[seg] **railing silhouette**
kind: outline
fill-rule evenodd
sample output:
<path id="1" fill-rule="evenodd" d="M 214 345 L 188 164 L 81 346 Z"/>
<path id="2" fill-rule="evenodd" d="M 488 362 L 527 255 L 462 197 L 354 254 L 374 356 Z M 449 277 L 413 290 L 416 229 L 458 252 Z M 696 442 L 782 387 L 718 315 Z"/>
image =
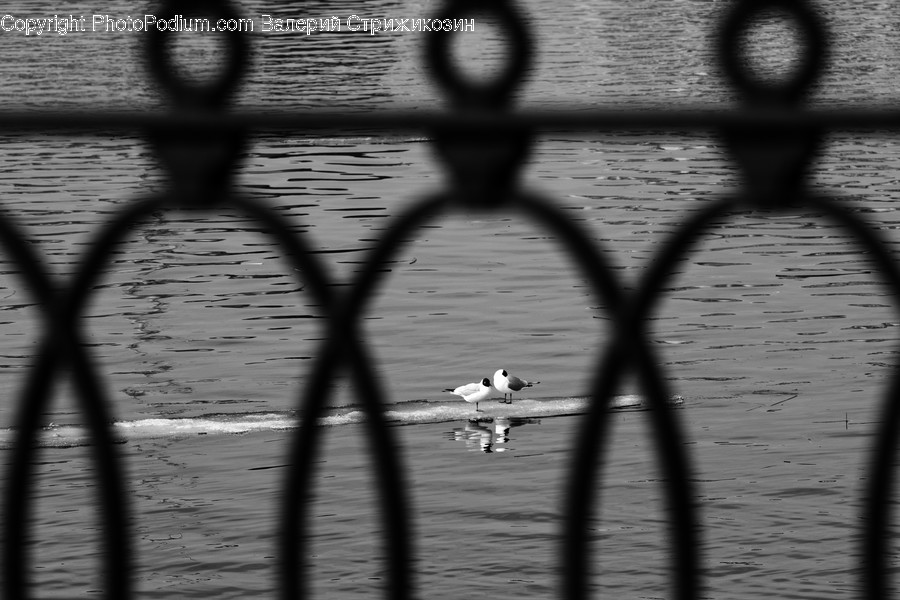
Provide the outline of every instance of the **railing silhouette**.
<path id="1" fill-rule="evenodd" d="M 168 191 L 129 202 L 94 238 L 89 252 L 66 287 L 50 274 L 11 214 L 0 213 L 0 240 L 6 253 L 21 267 L 25 284 L 44 312 L 40 349 L 19 402 L 15 442 L 6 476 L 2 588 L 7 599 L 28 598 L 28 491 L 33 484 L 32 464 L 41 411 L 48 405 L 52 381 L 70 372 L 92 441 L 101 504 L 106 597 L 132 598 L 132 535 L 120 454 L 109 428 L 112 416 L 97 368 L 83 348 L 82 316 L 100 272 L 132 224 L 159 210 L 178 208 L 205 209 L 229 204 L 265 225 L 323 313 L 328 329 L 299 404 L 306 418 L 294 434 L 281 514 L 279 587 L 282 598 L 307 597 L 308 585 L 303 560 L 313 468 L 321 431 L 315 422 L 328 402 L 328 379 L 340 368 L 346 368 L 357 384 L 354 389 L 365 409 L 383 522 L 388 598 L 414 597 L 413 543 L 407 507 L 409 489 L 391 431 L 382 414 L 383 400 L 359 325 L 387 264 L 415 228 L 459 207 L 489 211 L 515 206 L 541 226 L 550 229 L 572 255 L 614 325 L 613 335 L 596 367 L 590 410 L 582 419 L 569 474 L 559 552 L 560 594 L 569 599 L 587 598 L 590 557 L 585 523 L 594 509 L 593 492 L 599 474 L 608 405 L 627 372 L 635 373 L 653 410 L 649 411 L 664 482 L 671 530 L 673 597 L 685 600 L 701 597 L 700 544 L 690 465 L 679 420 L 664 402 L 671 395 L 645 329 L 673 269 L 711 222 L 744 209 L 813 207 L 850 232 L 875 264 L 895 299 L 900 298 L 900 270 L 878 233 L 848 210 L 838 196 L 809 192 L 806 179 L 824 133 L 835 130 L 900 130 L 900 111 L 814 111 L 803 105 L 822 72 L 829 44 L 822 20 L 805 0 L 737 0 L 720 25 L 718 55 L 743 107 L 729 112 L 646 110 L 638 112 L 587 110 L 574 113 L 514 112 L 511 103 L 535 49 L 514 0 L 451 1 L 437 19 L 490 16 L 507 35 L 510 59 L 498 76 L 480 84 L 464 78 L 453 63 L 448 46 L 452 33 L 432 31 L 425 40 L 428 65 L 452 107 L 439 112 L 352 114 L 317 111 L 284 114 L 228 112 L 227 105 L 247 67 L 247 36 L 229 33 L 224 72 L 215 80 L 202 85 L 180 78 L 171 67 L 171 35 L 147 31 L 147 56 L 154 78 L 173 104 L 165 114 L 0 113 L 0 130 L 76 133 L 97 131 L 139 132 L 151 140 L 168 176 Z M 589 132 L 704 129 L 720 135 L 745 179 L 739 193 L 714 201 L 681 224 L 634 287 L 626 291 L 606 263 L 602 250 L 551 201 L 519 187 L 518 176 L 536 133 L 550 129 Z M 335 288 L 303 236 L 295 234 L 282 217 L 230 187 L 249 133 L 260 131 L 293 131 L 343 127 L 424 132 L 431 137 L 453 179 L 450 188 L 421 199 L 393 222 L 373 249 L 351 285 Z M 860 577 L 864 598 L 885 598 L 888 593 L 886 550 L 894 447 L 898 438 L 900 378 L 896 375 L 884 395 L 881 424 L 872 447 L 862 516 Z M 780 82 L 760 80 L 746 68 L 739 36 L 763 10 L 776 10 L 795 23 L 804 40 L 799 68 Z M 195 14 L 217 18 L 239 17 L 227 0 L 170 1 L 159 15 Z"/>

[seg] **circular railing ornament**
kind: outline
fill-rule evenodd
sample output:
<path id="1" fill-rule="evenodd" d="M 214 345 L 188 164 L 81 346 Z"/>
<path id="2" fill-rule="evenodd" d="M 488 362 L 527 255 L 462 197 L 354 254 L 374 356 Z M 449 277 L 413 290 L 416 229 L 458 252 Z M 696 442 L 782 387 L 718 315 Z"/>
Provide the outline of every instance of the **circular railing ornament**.
<path id="1" fill-rule="evenodd" d="M 192 81 L 181 76 L 173 60 L 173 46 L 176 35 L 210 35 L 210 33 L 172 31 L 159 27 L 147 32 L 147 50 L 150 70 L 164 91 L 177 107 L 197 109 L 211 109 L 223 107 L 236 92 L 245 72 L 249 51 L 246 32 L 237 31 L 218 31 L 227 44 L 224 54 L 225 60 L 222 72 L 207 82 Z M 168 22 L 172 20 L 177 24 L 179 18 L 207 18 L 214 28 L 219 20 L 238 20 L 239 15 L 228 1 L 198 0 L 176 1 L 170 0 L 161 8 L 159 21 Z"/>
<path id="2" fill-rule="evenodd" d="M 430 33 L 426 48 L 427 60 L 432 76 L 456 107 L 487 110 L 503 108 L 511 103 L 516 89 L 523 83 L 530 64 L 533 44 L 525 22 L 517 10 L 506 0 L 483 1 L 479 0 L 460 0 L 449 3 L 436 20 L 442 22 L 477 16 L 496 18 L 496 23 L 508 37 L 509 59 L 494 78 L 476 82 L 465 76 L 453 61 L 450 45 L 453 36 L 461 33 L 444 31 Z"/>
<path id="3" fill-rule="evenodd" d="M 735 125 L 724 131 L 725 144 L 733 155 L 743 175 L 743 197 L 748 204 L 762 208 L 783 208 L 803 202 L 810 168 L 821 146 L 820 132 L 815 128 L 795 125 L 791 116 L 799 103 L 809 97 L 822 73 L 827 53 L 827 32 L 820 16 L 803 0 L 739 0 L 727 14 L 718 33 L 719 55 L 726 78 L 734 85 L 738 98 L 753 109 L 775 114 L 779 111 L 787 114 L 772 124 Z M 801 37 L 799 64 L 794 72 L 781 79 L 757 77 L 746 65 L 747 61 L 741 44 L 742 34 L 753 24 L 754 20 L 767 12 L 779 15 L 794 22 Z"/>
<path id="4" fill-rule="evenodd" d="M 821 75 L 827 57 L 826 32 L 825 26 L 817 12 L 811 8 L 805 0 L 739 0 L 726 16 L 718 33 L 718 54 L 726 77 L 735 87 L 741 99 L 753 104 L 790 106 L 805 98 L 813 89 Z M 794 21 L 798 26 L 802 41 L 799 64 L 794 72 L 781 80 L 760 78 L 747 68 L 747 61 L 741 46 L 742 33 L 751 25 L 754 19 L 767 11 L 775 11 Z"/>

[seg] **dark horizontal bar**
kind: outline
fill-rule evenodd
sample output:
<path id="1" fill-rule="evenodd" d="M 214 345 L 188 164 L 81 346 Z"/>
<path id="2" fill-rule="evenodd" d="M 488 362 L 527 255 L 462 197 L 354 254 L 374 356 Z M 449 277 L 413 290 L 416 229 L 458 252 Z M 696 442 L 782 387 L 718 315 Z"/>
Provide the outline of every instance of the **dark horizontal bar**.
<path id="1" fill-rule="evenodd" d="M 90 132 L 98 130 L 176 132 L 180 130 L 253 131 L 301 131 L 353 129 L 432 131 L 446 128 L 500 132 L 528 130 L 539 131 L 569 130 L 587 133 L 608 131 L 703 130 L 774 128 L 785 130 L 900 130 L 900 109 L 768 110 L 738 108 L 731 110 L 702 109 L 668 110 L 658 109 L 636 110 L 574 110 L 502 112 L 394 110 L 362 113 L 325 111 L 272 112 L 240 110 L 231 112 L 195 111 L 182 110 L 146 112 L 107 111 L 101 114 L 94 112 L 0 112 L 0 131 L 55 130 Z"/>

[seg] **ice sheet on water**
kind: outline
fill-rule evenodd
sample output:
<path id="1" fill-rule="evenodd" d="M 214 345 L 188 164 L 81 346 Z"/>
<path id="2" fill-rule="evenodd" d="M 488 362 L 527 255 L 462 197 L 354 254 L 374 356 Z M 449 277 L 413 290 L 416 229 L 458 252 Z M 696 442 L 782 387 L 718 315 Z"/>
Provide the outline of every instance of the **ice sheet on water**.
<path id="1" fill-rule="evenodd" d="M 474 420 L 563 416 L 582 414 L 588 410 L 588 397 L 563 397 L 559 398 L 532 398 L 516 399 L 510 404 L 494 401 L 482 402 L 478 413 L 473 405 L 462 401 L 413 401 L 391 405 L 384 413 L 386 421 L 395 424 L 435 423 Z M 245 434 L 262 431 L 276 431 L 296 428 L 301 422 L 294 412 L 271 413 L 221 414 L 179 418 L 155 417 L 112 423 L 112 434 L 117 442 L 165 438 L 178 438 L 199 435 Z M 42 429 L 38 437 L 39 445 L 51 447 L 66 447 L 90 444 L 92 437 L 88 428 L 78 425 L 58 425 L 52 423 Z M 368 413 L 357 405 L 333 410 L 318 420 L 320 425 L 334 427 L 364 422 Z M 644 399 L 636 394 L 613 397 L 610 408 L 616 410 L 642 410 L 648 408 Z M 10 447 L 15 441 L 15 429 L 0 430 L 0 448 Z M 679 395 L 669 399 L 669 405 L 680 406 L 684 401 Z"/>

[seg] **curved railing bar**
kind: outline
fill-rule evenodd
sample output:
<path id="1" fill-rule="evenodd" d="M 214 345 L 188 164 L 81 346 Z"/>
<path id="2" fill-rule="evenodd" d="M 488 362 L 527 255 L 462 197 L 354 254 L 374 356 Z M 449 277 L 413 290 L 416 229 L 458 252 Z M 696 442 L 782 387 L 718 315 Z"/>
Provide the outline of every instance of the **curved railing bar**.
<path id="1" fill-rule="evenodd" d="M 888 555 L 887 541 L 890 524 L 891 495 L 893 487 L 897 441 L 900 436 L 900 374 L 895 370 L 891 383 L 886 392 L 882 407 L 882 411 L 871 452 L 862 519 L 861 559 L 863 567 L 860 571 L 861 583 L 865 598 L 869 600 L 883 600 L 890 597 L 886 559 Z M 833 199 L 826 196 L 817 196 L 814 200 L 814 206 L 827 212 L 830 217 L 851 232 L 857 239 L 858 245 L 869 253 L 894 296 L 894 303 L 900 310 L 900 267 L 881 235 L 866 222 Z"/>
<path id="2" fill-rule="evenodd" d="M 8 598 L 27 598 L 26 557 L 26 528 L 32 503 L 29 494 L 41 416 L 49 402 L 55 372 L 67 362 L 71 365 L 76 394 L 86 418 L 86 428 L 91 434 L 93 460 L 97 468 L 99 503 L 102 513 L 101 525 L 103 544 L 108 556 L 105 575 L 106 593 L 109 598 L 126 598 L 130 592 L 130 542 L 125 493 L 119 458 L 110 426 L 109 402 L 106 398 L 91 360 L 84 358 L 87 351 L 74 324 L 60 325 L 60 320 L 53 319 L 50 326 L 55 330 L 46 333 L 23 394 L 24 408 L 17 424 L 14 439 L 13 459 L 10 468 L 5 519 L 7 520 L 4 565 Z"/>
<path id="3" fill-rule="evenodd" d="M 900 418 L 900 374 L 895 372 L 886 394 L 881 412 L 881 422 L 876 429 L 875 440 L 870 453 L 866 491 L 863 497 L 862 532 L 860 543 L 861 555 L 860 580 L 866 600 L 885 600 L 891 597 L 888 573 L 888 534 L 891 529 L 890 516 L 891 496 L 894 485 L 898 434 Z"/>
<path id="4" fill-rule="evenodd" d="M 110 562 L 107 566 L 106 592 L 112 598 L 126 598 L 130 593 L 131 548 L 125 496 L 119 460 L 108 424 L 113 420 L 107 409 L 111 405 L 87 356 L 79 332 L 80 313 L 105 264 L 132 224 L 141 221 L 155 211 L 166 208 L 174 209 L 168 196 L 157 196 L 135 202 L 120 212 L 102 230 L 92 244 L 69 288 L 65 290 L 53 331 L 47 335 L 24 395 L 26 409 L 17 432 L 13 467 L 8 489 L 16 491 L 8 501 L 7 517 L 12 525 L 7 538 L 6 570 L 15 575 L 7 580 L 11 598 L 24 598 L 27 585 L 24 575 L 24 553 L 11 550 L 25 547 L 25 526 L 28 509 L 27 496 L 30 480 L 30 465 L 41 412 L 48 401 L 52 374 L 60 365 L 61 360 L 68 360 L 72 367 L 75 384 L 94 444 L 95 461 L 99 471 L 101 502 L 104 518 L 104 542 Z M 292 259 L 299 278 L 308 285 L 320 304 L 327 309 L 330 294 L 325 283 L 326 277 L 301 238 L 291 234 L 290 228 L 283 219 L 269 210 L 237 196 L 229 199 L 237 206 L 245 209 L 268 226 Z"/>
<path id="5" fill-rule="evenodd" d="M 391 262 L 393 256 L 409 242 L 408 236 L 415 230 L 425 225 L 428 221 L 452 206 L 453 199 L 449 194 L 437 193 L 426 197 L 423 201 L 412 206 L 395 218 L 368 254 L 349 289 L 347 298 L 342 312 L 355 320 L 366 311 L 366 303 L 377 294 L 376 286 L 380 280 L 384 279 L 384 267 Z"/>
<path id="6" fill-rule="evenodd" d="M 596 379 L 592 387 L 593 399 L 582 419 L 573 454 L 573 466 L 570 472 L 566 498 L 566 521 L 563 540 L 563 565 L 564 597 L 570 600 L 585 600 L 588 596 L 589 551 L 587 530 L 584 525 L 592 516 L 594 487 L 599 475 L 599 450 L 608 429 L 608 406 L 620 383 L 622 375 L 632 361 L 636 361 L 640 383 L 652 407 L 651 416 L 653 426 L 658 436 L 655 440 L 668 486 L 668 501 L 674 536 L 673 574 L 680 599 L 696 598 L 699 586 L 695 513 L 690 490 L 688 462 L 683 449 L 683 438 L 666 403 L 669 396 L 662 378 L 656 373 L 658 364 L 647 345 L 642 326 L 648 307 L 642 307 L 630 299 L 626 306 L 620 310 L 613 341 L 598 363 Z M 673 253 L 686 241 L 692 241 L 691 233 L 698 235 L 712 218 L 730 208 L 730 203 L 716 203 L 699 212 L 680 232 L 684 235 L 674 244 L 670 243 L 660 254 L 670 261 L 677 260 Z"/>
<path id="7" fill-rule="evenodd" d="M 900 402 L 892 401 L 900 395 L 900 378 L 896 374 L 886 396 L 881 427 L 873 452 L 869 488 L 865 498 L 868 510 L 863 537 L 863 578 L 866 597 L 873 600 L 887 597 L 885 554 L 885 534 L 888 529 L 888 514 L 892 475 L 892 457 L 896 449 L 894 445 L 900 431 Z M 661 291 L 671 276 L 674 265 L 686 255 L 692 245 L 713 220 L 731 212 L 744 212 L 738 206 L 746 198 L 731 198 L 716 203 L 699 212 L 670 239 L 658 253 L 661 259 L 654 262 L 645 274 L 635 296 L 632 326 L 640 328 L 654 308 L 654 303 L 663 296 Z M 803 204 L 824 211 L 832 220 L 852 233 L 860 246 L 871 254 L 895 297 L 895 304 L 900 298 L 900 271 L 877 232 L 839 203 L 825 196 L 819 195 L 805 198 Z M 693 510 L 688 506 L 679 511 L 674 522 L 678 527 L 689 527 L 691 519 L 683 518 Z M 675 572 L 681 577 L 697 571 L 681 564 Z M 670 427 L 658 427 L 660 433 L 671 434 Z M 569 552 L 577 557 L 583 556 L 575 549 Z M 582 431 L 590 431 L 590 426 L 586 425 Z M 797 208 L 799 203 L 784 208 Z M 653 364 L 657 362 L 648 359 L 646 364 Z M 653 411 L 659 415 L 667 411 Z M 574 522 L 578 518 L 570 515 Z"/>
<path id="8" fill-rule="evenodd" d="M 373 452 L 372 457 L 380 500 L 387 554 L 387 597 L 400 600 L 413 598 L 411 569 L 413 553 L 409 517 L 408 487 L 397 454 L 398 445 L 382 414 L 383 394 L 363 345 L 354 337 L 334 334 L 351 330 L 341 323 L 331 328 L 316 361 L 310 383 L 304 395 L 301 424 L 295 433 L 285 484 L 280 536 L 280 592 L 283 600 L 309 597 L 305 568 L 302 562 L 303 550 L 310 539 L 307 533 L 307 513 L 312 500 L 312 480 L 322 427 L 318 423 L 331 392 L 330 383 L 340 364 L 347 360 L 354 377 L 356 393 L 367 416 L 366 425 Z"/>
<path id="9" fill-rule="evenodd" d="M 61 302 L 61 319 L 70 322 L 80 319 L 89 294 L 97 284 L 105 266 L 115 249 L 129 232 L 129 226 L 149 218 L 154 211 L 164 210 L 169 200 L 165 194 L 141 198 L 128 204 L 115 213 L 112 219 L 105 223 L 92 241 L 87 245 L 87 249 L 78 266 L 78 270 L 71 276 L 70 283 L 62 292 L 64 298 Z"/>
<path id="10" fill-rule="evenodd" d="M 576 431 L 565 494 L 563 498 L 564 505 L 560 560 L 561 596 L 567 600 L 584 600 L 588 598 L 588 575 L 590 571 L 590 554 L 588 550 L 588 530 L 586 526 L 592 515 L 595 481 L 599 478 L 598 449 L 609 429 L 609 419 L 607 413 L 609 402 L 618 389 L 627 366 L 626 355 L 610 351 L 603 355 L 590 388 L 592 395 L 587 414 L 583 415 Z"/>
<path id="11" fill-rule="evenodd" d="M 550 230 L 560 238 L 560 242 L 572 252 L 578 265 L 592 282 L 599 300 L 606 303 L 607 309 L 614 315 L 620 303 L 620 294 L 613 275 L 602 253 L 598 252 L 584 231 L 563 211 L 535 195 L 527 194 L 517 194 L 512 196 L 508 205 L 520 208 L 537 224 Z M 441 210 L 452 207 L 453 196 L 440 194 L 432 197 L 428 203 L 417 206 L 404 215 L 400 224 L 393 223 L 361 271 L 357 282 L 352 288 L 352 296 L 346 308 L 347 316 L 364 314 L 365 302 L 376 294 L 375 286 L 383 272 L 382 267 L 388 263 L 393 253 L 403 245 L 412 229 L 423 225 L 425 219 Z M 372 424 L 373 431 L 383 426 Z"/>
<path id="12" fill-rule="evenodd" d="M 130 596 L 131 548 L 130 529 L 120 460 L 109 425 L 113 418 L 108 410 L 111 405 L 98 381 L 92 361 L 86 359 L 78 322 L 83 301 L 93 280 L 83 275 L 86 266 L 91 266 L 90 275 L 96 276 L 101 268 L 100 259 L 107 258 L 117 239 L 138 216 L 151 213 L 162 203 L 162 198 L 152 198 L 126 207 L 101 233 L 97 242 L 89 247 L 88 262 L 82 262 L 80 272 L 73 276 L 73 286 L 60 292 L 57 307 L 50 321 L 50 330 L 45 333 L 36 365 L 32 370 L 24 392 L 24 409 L 15 438 L 16 459 L 9 483 L 9 490 L 15 490 L 18 497 L 10 499 L 7 518 L 14 524 L 7 540 L 7 568 L 17 574 L 10 584 L 12 597 L 25 598 L 27 586 L 24 553 L 26 545 L 25 532 L 30 506 L 27 501 L 31 480 L 31 466 L 40 416 L 49 402 L 53 374 L 67 360 L 72 367 L 76 393 L 87 421 L 86 425 L 93 442 L 93 457 L 98 469 L 100 504 L 104 544 L 108 560 L 106 567 L 106 594 L 111 598 L 126 598 Z M 79 280 L 83 288 L 82 294 L 77 293 Z"/>
<path id="13" fill-rule="evenodd" d="M 590 280 L 594 278 L 594 290 L 598 300 L 606 303 L 605 308 L 613 319 L 617 317 L 622 305 L 623 296 L 621 285 L 613 274 L 613 270 L 605 256 L 591 240 L 586 231 L 581 227 L 564 211 L 555 205 L 530 192 L 525 191 L 515 196 L 515 205 L 523 210 L 537 225 L 544 226 L 559 237 L 559 243 L 572 252 L 575 263 Z"/>
<path id="14" fill-rule="evenodd" d="M 205 211 L 230 205 L 242 210 L 268 228 L 266 235 L 272 235 L 286 252 L 286 258 L 295 269 L 298 278 L 309 290 L 324 311 L 328 310 L 332 297 L 326 272 L 301 235 L 295 234 L 286 220 L 272 210 L 239 195 L 229 195 L 214 207 L 182 207 L 168 195 L 155 196 L 136 201 L 116 215 L 112 221 L 108 222 L 93 242 L 66 292 L 63 318 L 74 322 L 79 318 L 90 292 L 97 284 L 98 279 L 112 252 L 128 232 L 128 226 L 141 222 L 155 210 L 182 210 L 188 208 L 192 210 Z"/>
<path id="15" fill-rule="evenodd" d="M 27 580 L 25 567 L 27 555 L 26 530 L 28 510 L 32 505 L 28 490 L 41 413 L 49 397 L 53 376 L 68 345 L 76 343 L 56 315 L 56 295 L 47 270 L 24 236 L 5 213 L 0 213 L 0 241 L 22 269 L 21 273 L 44 315 L 45 331 L 36 359 L 25 385 L 19 412 L 16 417 L 11 455 L 6 480 L 7 486 L 4 501 L 3 588 L 5 598 L 16 599 L 27 597 Z M 104 542 L 107 549 L 121 548 L 128 542 L 122 538 L 127 529 L 122 528 L 123 516 L 115 507 L 122 487 L 100 485 L 101 505 L 113 507 L 103 528 Z M 111 438 L 95 428 L 95 462 L 104 481 L 114 481 L 116 476 L 115 458 L 101 451 L 111 445 Z M 107 571 L 107 586 L 112 595 L 127 593 L 127 584 L 121 575 L 127 562 L 127 552 L 112 555 L 112 563 Z M 74 372 L 82 385 L 92 378 L 92 370 L 76 368 Z"/>
<path id="16" fill-rule="evenodd" d="M 607 427 L 607 408 L 621 381 L 621 376 L 628 366 L 629 349 L 637 362 L 642 386 L 653 410 L 651 414 L 657 434 L 657 445 L 664 472 L 668 475 L 669 502 L 676 548 L 674 569 L 681 598 L 695 597 L 698 586 L 695 525 L 688 482 L 689 472 L 683 450 L 683 438 L 665 402 L 670 397 L 663 379 L 656 372 L 658 363 L 643 336 L 634 334 L 634 328 L 621 328 L 624 317 L 623 303 L 611 270 L 594 244 L 579 230 L 568 216 L 535 196 L 524 194 L 520 197 L 520 204 L 531 212 L 534 219 L 555 232 L 569 252 L 574 255 L 601 301 L 605 300 L 617 329 L 614 333 L 618 342 L 610 346 L 611 350 L 602 360 L 598 378 L 592 387 L 593 402 L 582 426 L 580 442 L 573 454 L 576 458 L 570 477 L 568 501 L 578 507 L 566 513 L 561 569 L 564 574 L 564 597 L 585 598 L 588 566 L 584 525 L 590 516 L 594 477 L 596 477 L 597 448 Z"/>
<path id="17" fill-rule="evenodd" d="M 662 363 L 651 346 L 646 342 L 634 345 L 635 361 L 637 365 L 638 380 L 650 407 L 649 416 L 655 433 L 654 442 L 666 482 L 666 498 L 670 519 L 673 553 L 671 559 L 676 593 L 674 597 L 679 600 L 699 599 L 701 583 L 699 527 L 693 482 L 693 470 L 686 450 L 687 440 L 676 412 L 666 403 L 672 396 Z M 646 333 L 642 333 L 634 339 L 647 340 Z"/>
<path id="18" fill-rule="evenodd" d="M 416 204 L 396 218 L 372 249 L 330 323 L 329 334 L 323 344 L 302 404 L 302 422 L 297 431 L 286 481 L 283 512 L 281 593 L 284 600 L 308 597 L 308 589 L 305 570 L 301 562 L 302 550 L 309 538 L 305 534 L 312 489 L 311 482 L 321 426 L 317 425 L 331 392 L 328 383 L 342 359 L 348 361 L 355 384 L 355 390 L 367 415 L 367 428 L 373 448 L 373 458 L 379 490 L 387 549 L 388 597 L 398 600 L 412 598 L 413 590 L 411 571 L 412 554 L 407 493 L 409 489 L 403 480 L 403 472 L 397 457 L 397 444 L 383 417 L 383 395 L 359 336 L 357 325 L 365 303 L 373 294 L 373 288 L 380 276 L 381 266 L 389 262 L 392 255 L 403 246 L 408 235 L 441 209 L 448 200 L 442 195 L 436 195 Z"/>
<path id="19" fill-rule="evenodd" d="M 303 235 L 293 231 L 283 216 L 257 201 L 241 195 L 234 195 L 229 198 L 230 204 L 242 210 L 252 218 L 270 229 L 265 234 L 274 237 L 282 248 L 287 251 L 287 256 L 299 275 L 300 279 L 326 314 L 330 310 L 334 295 L 331 288 L 333 280 L 328 274 L 325 264 L 314 258 L 315 254 Z"/>
<path id="20" fill-rule="evenodd" d="M 323 342 L 321 350 L 317 353 L 309 384 L 301 394 L 301 425 L 295 430 L 288 454 L 288 466 L 285 474 L 279 534 L 279 597 L 283 600 L 292 600 L 310 597 L 303 559 L 307 554 L 301 551 L 310 540 L 305 516 L 312 501 L 312 483 L 321 429 L 317 422 L 323 411 L 330 393 L 329 384 L 341 360 L 341 342 L 339 337 L 329 334 Z M 328 327 L 330 332 L 336 327 Z"/>
<path id="21" fill-rule="evenodd" d="M 53 334 L 48 332 L 44 337 L 35 362 L 32 366 L 22 395 L 21 412 L 17 418 L 6 482 L 4 521 L 4 578 L 2 583 L 7 600 L 19 600 L 29 597 L 26 570 L 28 547 L 26 534 L 28 511 L 34 506 L 29 493 L 29 484 L 36 451 L 36 440 L 39 429 L 40 410 L 46 403 L 60 358 Z M 113 519 L 116 511 L 113 507 Z"/>
<path id="22" fill-rule="evenodd" d="M 20 226 L 14 223 L 13 218 L 4 210 L 0 210 L 0 242 L 6 253 L 12 257 L 21 269 L 20 275 L 40 308 L 49 314 L 53 297 L 56 291 L 48 271 L 39 255 L 34 250 L 34 245 L 30 242 Z"/>
<path id="23" fill-rule="evenodd" d="M 666 406 L 666 400 L 671 397 L 665 378 L 654 372 L 662 369 L 662 361 L 655 357 L 655 352 L 648 344 L 634 347 L 636 352 L 643 355 L 637 361 L 639 372 L 638 379 L 655 409 L 649 412 L 656 432 L 655 442 L 660 450 L 663 463 L 663 472 L 668 476 L 670 523 L 675 541 L 675 551 L 672 558 L 678 598 L 685 600 L 699 598 L 701 583 L 699 557 L 701 545 L 698 538 L 700 529 L 694 500 L 696 496 L 692 485 L 693 475 L 685 448 L 685 436 L 675 413 Z M 646 326 L 656 307 L 655 302 L 663 296 L 662 290 L 675 274 L 677 263 L 684 259 L 713 221 L 736 210 L 742 200 L 735 197 L 725 197 L 713 202 L 699 211 L 666 240 L 640 279 L 633 295 L 627 320 L 620 331 L 621 336 L 619 343 L 627 344 L 629 338 L 647 340 Z M 611 352 L 616 351 L 616 346 L 611 346 Z"/>
<path id="24" fill-rule="evenodd" d="M 410 493 L 411 489 L 408 483 L 408 471 L 402 463 L 395 428 L 389 427 L 384 415 L 385 395 L 373 367 L 374 359 L 367 353 L 365 345 L 358 341 L 345 346 L 355 388 L 362 391 L 359 395 L 367 409 L 366 427 L 373 452 L 375 471 L 373 475 L 379 483 L 380 510 L 387 543 L 387 559 L 386 564 L 387 578 L 386 597 L 398 600 L 412 600 L 414 596 L 414 572 L 415 556 Z"/>

